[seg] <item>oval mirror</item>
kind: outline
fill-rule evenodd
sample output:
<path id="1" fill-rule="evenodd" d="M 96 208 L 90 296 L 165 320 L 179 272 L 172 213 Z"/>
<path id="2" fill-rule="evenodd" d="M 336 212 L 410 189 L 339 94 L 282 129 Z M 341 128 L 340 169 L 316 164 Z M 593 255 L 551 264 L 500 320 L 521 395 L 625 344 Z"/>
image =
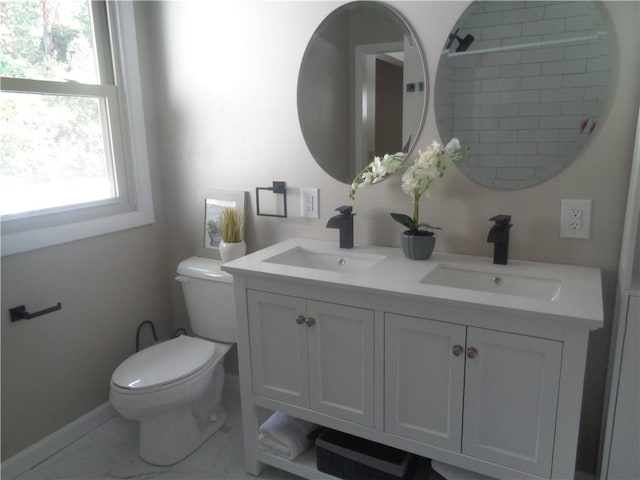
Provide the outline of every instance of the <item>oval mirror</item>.
<path id="1" fill-rule="evenodd" d="M 320 24 L 308 44 L 300 68 L 297 97 L 299 120 L 305 141 L 315 160 L 324 171 L 341 182 L 348 183 L 376 156 L 403 151 L 409 153 L 421 128 L 425 112 L 428 89 L 424 58 L 416 38 L 407 22 L 391 7 L 377 2 L 363 1 L 345 4 L 334 11 Z"/>
<path id="2" fill-rule="evenodd" d="M 610 81 L 609 42 L 604 20 L 594 3 L 589 1 L 531 2 L 489 1 L 474 1 L 464 12 L 445 41 L 436 76 L 434 104 L 437 124 L 441 138 L 457 137 L 465 145 L 470 146 L 471 155 L 456 164 L 470 178 L 483 185 L 498 189 L 526 188 L 549 179 L 569 164 L 599 128 Z"/>

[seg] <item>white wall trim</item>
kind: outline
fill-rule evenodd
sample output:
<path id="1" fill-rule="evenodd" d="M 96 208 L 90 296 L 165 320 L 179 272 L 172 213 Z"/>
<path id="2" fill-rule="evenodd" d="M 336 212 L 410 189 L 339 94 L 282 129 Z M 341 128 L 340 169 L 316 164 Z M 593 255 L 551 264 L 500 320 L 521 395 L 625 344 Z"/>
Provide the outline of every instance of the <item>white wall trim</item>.
<path id="1" fill-rule="evenodd" d="M 1 463 L 0 477 L 4 480 L 10 480 L 15 478 L 34 467 L 56 453 L 104 423 L 118 414 L 108 401 L 97 408 L 78 418 L 44 438 Z"/>

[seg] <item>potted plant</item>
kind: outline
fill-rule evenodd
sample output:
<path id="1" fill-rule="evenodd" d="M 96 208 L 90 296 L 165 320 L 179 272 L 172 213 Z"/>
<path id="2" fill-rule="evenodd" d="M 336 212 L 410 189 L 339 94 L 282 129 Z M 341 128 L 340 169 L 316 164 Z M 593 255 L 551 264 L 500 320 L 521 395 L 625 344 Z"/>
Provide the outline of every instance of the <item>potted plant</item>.
<path id="1" fill-rule="evenodd" d="M 238 207 L 229 207 L 222 210 L 220 216 L 220 233 L 222 236 L 222 240 L 219 244 L 219 250 L 222 261 L 227 262 L 240 257 L 246 253 L 246 244 L 242 237 L 242 228 L 244 220 L 243 212 Z"/>
<path id="2" fill-rule="evenodd" d="M 405 256 L 412 259 L 421 260 L 427 259 L 431 256 L 435 243 L 435 235 L 430 229 L 440 229 L 419 221 L 419 201 L 423 194 L 440 178 L 444 175 L 446 156 L 458 161 L 468 153 L 468 149 L 463 149 L 457 138 L 453 138 L 444 148 L 436 141 L 432 142 L 425 151 L 419 150 L 419 154 L 412 165 L 403 173 L 401 185 L 402 191 L 413 198 L 413 216 L 397 213 L 391 213 L 392 218 L 407 228 L 402 234 L 401 243 Z M 392 155 L 386 155 L 382 158 L 376 157 L 352 182 L 350 193 L 350 198 L 354 199 L 356 190 L 365 186 L 377 183 L 398 170 L 403 165 L 406 156 L 403 152 Z"/>

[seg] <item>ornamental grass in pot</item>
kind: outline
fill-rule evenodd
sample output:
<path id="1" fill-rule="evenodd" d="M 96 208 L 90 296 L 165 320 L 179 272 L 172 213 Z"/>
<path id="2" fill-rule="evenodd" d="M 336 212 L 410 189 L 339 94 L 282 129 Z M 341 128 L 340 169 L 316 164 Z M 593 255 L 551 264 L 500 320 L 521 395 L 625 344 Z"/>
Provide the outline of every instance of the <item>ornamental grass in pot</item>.
<path id="1" fill-rule="evenodd" d="M 227 262 L 245 255 L 246 251 L 246 244 L 242 237 L 244 217 L 242 210 L 236 207 L 229 207 L 222 210 L 220 217 L 220 232 L 222 236 L 222 240 L 219 245 L 219 250 L 222 261 Z"/>

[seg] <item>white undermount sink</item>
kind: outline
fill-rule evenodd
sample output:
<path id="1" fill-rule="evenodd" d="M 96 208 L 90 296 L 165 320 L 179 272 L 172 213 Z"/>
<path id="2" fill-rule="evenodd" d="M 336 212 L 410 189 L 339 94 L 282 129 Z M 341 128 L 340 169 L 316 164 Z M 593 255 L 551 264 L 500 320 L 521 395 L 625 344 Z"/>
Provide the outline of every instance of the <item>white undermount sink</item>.
<path id="1" fill-rule="evenodd" d="M 562 277 L 539 274 L 520 270 L 516 267 L 505 266 L 487 267 L 471 266 L 452 264 L 440 264 L 419 282 L 419 283 L 494 293 L 505 294 L 553 301 L 559 298 L 562 282 Z"/>
<path id="2" fill-rule="evenodd" d="M 265 259 L 264 262 L 282 265 L 337 272 L 352 273 L 361 273 L 371 268 L 385 257 L 381 255 L 375 255 L 359 253 L 346 252 L 337 252 L 309 249 L 302 247 L 295 247 L 291 249 L 269 258 Z"/>

